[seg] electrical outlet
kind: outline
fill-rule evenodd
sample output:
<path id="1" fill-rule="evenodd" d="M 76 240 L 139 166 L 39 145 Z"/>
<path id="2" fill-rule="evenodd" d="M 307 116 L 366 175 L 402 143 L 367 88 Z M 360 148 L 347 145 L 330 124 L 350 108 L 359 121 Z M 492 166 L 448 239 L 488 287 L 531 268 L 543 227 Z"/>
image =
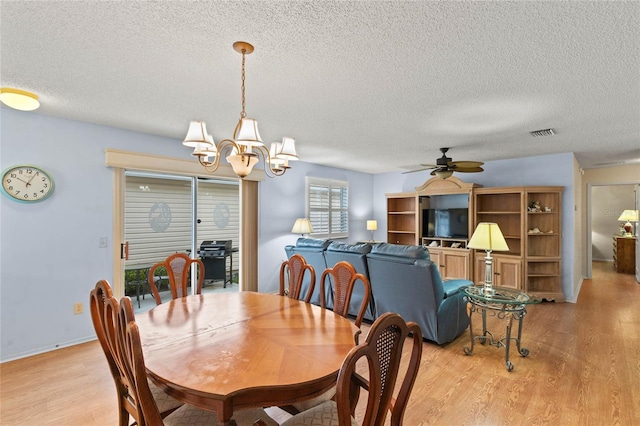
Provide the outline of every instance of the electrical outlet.
<path id="1" fill-rule="evenodd" d="M 75 303 L 74 304 L 74 314 L 82 314 L 84 309 L 83 304 L 82 302 L 77 302 Z"/>

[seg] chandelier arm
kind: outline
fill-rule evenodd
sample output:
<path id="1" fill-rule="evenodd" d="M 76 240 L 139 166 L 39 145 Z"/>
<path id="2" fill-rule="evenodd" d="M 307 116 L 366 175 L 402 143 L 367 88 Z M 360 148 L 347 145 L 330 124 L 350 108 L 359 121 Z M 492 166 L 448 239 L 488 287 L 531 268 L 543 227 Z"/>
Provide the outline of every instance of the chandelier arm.
<path id="1" fill-rule="evenodd" d="M 226 156 L 232 153 L 234 149 L 235 149 L 238 154 L 242 153 L 241 147 L 232 139 L 224 139 L 220 141 L 219 141 L 217 145 L 217 147 L 218 151 L 221 157 L 224 152 L 227 152 Z"/>
<path id="2" fill-rule="evenodd" d="M 261 154 L 262 159 L 263 167 L 267 176 L 271 177 L 275 177 L 283 175 L 288 167 L 281 165 L 276 168 L 273 168 L 269 151 L 266 147 L 262 146 L 258 147 L 254 147 L 254 151 L 255 150 L 259 151 L 262 155 Z"/>
<path id="3" fill-rule="evenodd" d="M 199 162 L 208 172 L 213 173 L 218 170 L 218 169 L 221 164 L 221 157 L 228 155 L 232 152 L 234 148 L 239 151 L 239 147 L 236 142 L 230 139 L 225 139 L 220 141 L 219 141 L 216 147 L 217 151 L 214 161 L 204 161 L 205 156 L 199 155 L 198 158 Z"/>
<path id="4" fill-rule="evenodd" d="M 205 156 L 199 155 L 198 156 L 198 160 L 200 164 L 204 167 L 206 171 L 210 173 L 214 173 L 218 168 L 220 164 L 220 156 L 218 155 L 217 154 L 214 161 L 206 161 L 204 160 Z"/>

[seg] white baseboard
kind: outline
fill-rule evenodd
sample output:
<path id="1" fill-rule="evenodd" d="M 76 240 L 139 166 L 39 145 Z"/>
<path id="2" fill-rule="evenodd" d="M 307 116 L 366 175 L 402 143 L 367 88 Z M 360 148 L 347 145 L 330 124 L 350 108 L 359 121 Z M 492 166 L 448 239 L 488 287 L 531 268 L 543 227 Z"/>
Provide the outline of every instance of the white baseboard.
<path id="1" fill-rule="evenodd" d="M 64 348 L 74 346 L 80 344 L 89 342 L 97 340 L 97 337 L 95 335 L 62 343 L 58 344 L 54 346 L 50 346 L 39 348 L 33 350 L 20 353 L 14 354 L 7 358 L 0 359 L 0 364 L 7 362 L 45 353 Z"/>

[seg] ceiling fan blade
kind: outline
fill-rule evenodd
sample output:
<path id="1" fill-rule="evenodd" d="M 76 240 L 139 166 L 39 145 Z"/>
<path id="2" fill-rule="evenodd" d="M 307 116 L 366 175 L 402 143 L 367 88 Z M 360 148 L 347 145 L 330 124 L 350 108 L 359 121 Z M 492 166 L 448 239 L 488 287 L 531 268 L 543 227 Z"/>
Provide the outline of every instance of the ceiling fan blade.
<path id="1" fill-rule="evenodd" d="M 419 165 L 425 168 L 425 169 L 430 168 L 438 168 L 442 166 L 435 164 L 421 164 Z"/>
<path id="2" fill-rule="evenodd" d="M 479 167 L 483 165 L 484 164 L 483 162 L 473 161 L 454 161 L 447 164 L 450 166 L 454 166 L 457 168 L 461 168 L 459 167 L 466 168 L 470 168 Z"/>
<path id="3" fill-rule="evenodd" d="M 481 167 L 456 167 L 453 170 L 456 172 L 469 173 L 481 172 L 485 170 Z"/>
<path id="4" fill-rule="evenodd" d="M 419 172 L 424 171 L 429 169 L 415 169 L 413 170 L 409 170 L 401 172 L 401 174 L 406 174 Z"/>

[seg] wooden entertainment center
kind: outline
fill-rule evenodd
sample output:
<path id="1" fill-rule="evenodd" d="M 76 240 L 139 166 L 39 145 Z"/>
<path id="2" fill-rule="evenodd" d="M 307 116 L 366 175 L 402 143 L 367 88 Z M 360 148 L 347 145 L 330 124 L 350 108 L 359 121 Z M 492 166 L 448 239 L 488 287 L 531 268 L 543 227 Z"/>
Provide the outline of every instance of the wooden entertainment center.
<path id="1" fill-rule="evenodd" d="M 515 288 L 548 300 L 564 301 L 561 276 L 561 241 L 562 187 L 555 186 L 507 187 L 483 188 L 476 184 L 464 182 L 453 176 L 447 179 L 433 178 L 428 180 L 414 192 L 387 194 L 387 242 L 398 244 L 423 245 L 429 249 L 432 260 L 438 265 L 443 279 L 462 278 L 472 280 L 479 285 L 484 281 L 485 251 L 468 249 L 466 243 L 479 222 L 497 222 L 509 247 L 508 252 L 493 252 L 494 285 Z M 468 198 L 468 238 L 428 237 L 423 229 L 422 208 L 425 197 L 466 194 Z"/>

